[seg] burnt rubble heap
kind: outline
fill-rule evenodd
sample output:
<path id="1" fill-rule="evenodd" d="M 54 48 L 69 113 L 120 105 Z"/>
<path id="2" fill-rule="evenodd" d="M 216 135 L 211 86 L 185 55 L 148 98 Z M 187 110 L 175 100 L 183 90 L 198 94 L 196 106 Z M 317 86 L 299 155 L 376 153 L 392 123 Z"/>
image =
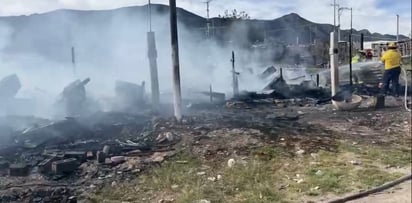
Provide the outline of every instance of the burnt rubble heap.
<path id="1" fill-rule="evenodd" d="M 152 163 L 160 162 L 175 153 L 173 145 L 179 141 L 179 136 L 165 130 L 165 128 L 160 129 L 159 125 L 166 120 L 157 119 L 153 120 L 146 116 L 140 115 L 130 115 L 122 113 L 97 113 L 86 117 L 69 118 L 55 122 L 50 122 L 42 126 L 38 126 L 19 131 L 11 131 L 6 139 L 2 134 L 3 141 L 0 145 L 0 180 L 5 180 L 0 186 L 0 190 L 23 187 L 24 183 L 18 184 L 19 177 L 24 177 L 25 182 L 31 182 L 30 184 L 53 187 L 53 195 L 44 190 L 40 195 L 33 191 L 21 191 L 13 195 L 9 193 L 4 194 L 0 193 L 0 202 L 19 201 L 27 200 L 35 202 L 36 198 L 44 202 L 58 202 L 51 199 L 43 199 L 48 197 L 60 198 L 74 198 L 78 187 L 86 185 L 93 185 L 95 181 L 103 181 L 108 177 L 116 175 L 121 179 L 139 172 Z M 55 189 L 61 191 L 57 196 Z M 65 202 L 76 202 L 72 199 Z M 70 190 L 65 187 L 70 186 Z"/>
<path id="2" fill-rule="evenodd" d="M 186 117 L 179 124 L 172 118 L 154 118 L 152 114 L 144 114 L 146 105 L 145 96 L 145 83 L 139 85 L 123 81 L 117 81 L 113 101 L 116 112 L 83 111 L 94 103 L 87 96 L 86 85 L 90 82 L 89 78 L 72 82 L 62 91 L 61 98 L 58 102 L 64 111 L 65 119 L 53 121 L 31 117 L 8 116 L 0 117 L 0 202 L 75 202 L 79 199 L 87 199 L 86 194 L 95 192 L 99 187 L 110 184 L 116 185 L 116 181 L 124 181 L 129 180 L 148 167 L 158 164 L 179 152 L 182 138 L 194 139 L 194 149 L 202 150 L 206 147 L 198 143 L 205 139 L 221 139 L 210 134 L 222 132 L 222 137 L 235 131 L 244 132 L 244 137 L 253 135 L 253 144 L 257 138 L 276 144 L 280 136 L 288 136 L 292 139 L 306 143 L 305 151 L 320 149 L 333 151 L 337 147 L 333 140 L 333 133 L 306 122 L 300 108 L 310 111 L 321 112 L 327 108 L 319 105 L 330 102 L 332 98 L 328 89 L 304 83 L 291 85 L 286 82 L 281 75 L 270 82 L 262 92 L 241 92 L 235 97 L 227 100 L 225 93 L 217 92 L 212 90 L 196 93 L 209 98 L 199 105 L 190 103 L 185 110 Z M 13 75 L 0 81 L 0 98 L 13 100 L 21 86 L 17 76 Z M 342 86 L 343 94 L 334 96 L 341 96 L 344 100 L 347 92 L 362 95 L 378 95 L 379 91 L 378 87 L 362 84 L 351 86 Z M 267 77 L 277 71 L 270 67 L 261 77 Z M 233 136 L 233 149 L 242 150 L 236 143 L 237 136 Z M 300 136 L 304 133 L 312 132 L 311 136 Z M 168 109 L 164 108 L 160 115 L 165 115 Z M 11 89 L 3 88 L 10 85 Z"/>

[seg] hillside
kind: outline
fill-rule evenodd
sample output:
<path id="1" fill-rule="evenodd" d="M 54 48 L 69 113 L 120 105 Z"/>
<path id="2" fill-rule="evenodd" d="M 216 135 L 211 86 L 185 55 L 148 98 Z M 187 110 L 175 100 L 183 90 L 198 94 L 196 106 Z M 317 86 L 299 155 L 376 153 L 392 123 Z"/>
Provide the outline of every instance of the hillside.
<path id="1" fill-rule="evenodd" d="M 145 44 L 145 34 L 148 30 L 148 6 L 136 6 L 111 10 L 93 11 L 59 10 L 46 13 L 26 16 L 0 17 L 0 30 L 8 31 L 0 44 L 0 50 L 10 55 L 25 53 L 39 54 L 58 61 L 67 60 L 67 51 L 71 46 L 80 44 L 84 47 L 83 51 L 88 52 L 92 49 L 97 51 L 118 49 L 131 44 Z M 221 43 L 230 41 L 241 46 L 247 46 L 256 42 L 270 41 L 282 44 L 294 44 L 299 37 L 299 43 L 306 44 L 316 41 L 321 42 L 327 42 L 333 26 L 328 24 L 320 24 L 308 21 L 297 14 L 292 13 L 273 20 L 239 20 L 215 18 L 210 20 L 213 27 L 212 33 L 215 39 Z M 180 35 L 182 39 L 203 40 L 205 31 L 206 19 L 183 9 L 178 9 L 178 18 L 181 26 Z M 167 45 L 169 39 L 168 6 L 162 5 L 152 5 L 153 29 L 161 35 L 158 41 Z M 395 39 L 395 36 L 372 33 L 366 30 L 354 31 L 354 40 L 358 41 L 361 33 L 365 33 L 365 40 L 386 39 Z M 348 31 L 342 31 L 342 40 L 347 39 Z M 104 58 L 106 53 L 102 51 L 99 56 Z"/>

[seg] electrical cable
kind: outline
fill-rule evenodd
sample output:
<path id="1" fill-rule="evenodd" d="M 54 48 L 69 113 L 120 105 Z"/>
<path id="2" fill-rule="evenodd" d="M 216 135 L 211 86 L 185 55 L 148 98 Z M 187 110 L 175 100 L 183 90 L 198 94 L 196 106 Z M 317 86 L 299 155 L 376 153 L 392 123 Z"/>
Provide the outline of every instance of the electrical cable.
<path id="1" fill-rule="evenodd" d="M 405 90 L 404 101 L 404 105 L 405 109 L 409 112 L 411 112 L 411 109 L 408 108 L 408 103 L 407 101 L 408 97 L 407 93 L 408 95 L 408 84 L 407 73 L 405 69 L 401 68 L 404 75 L 405 85 Z"/>
<path id="2" fill-rule="evenodd" d="M 406 181 L 411 180 L 412 176 L 412 174 L 409 174 L 394 181 L 390 182 L 387 183 L 378 187 L 365 191 L 351 195 L 350 195 L 346 197 L 337 199 L 330 201 L 327 202 L 329 203 L 342 203 L 350 201 L 364 197 L 381 191 L 388 189 Z"/>

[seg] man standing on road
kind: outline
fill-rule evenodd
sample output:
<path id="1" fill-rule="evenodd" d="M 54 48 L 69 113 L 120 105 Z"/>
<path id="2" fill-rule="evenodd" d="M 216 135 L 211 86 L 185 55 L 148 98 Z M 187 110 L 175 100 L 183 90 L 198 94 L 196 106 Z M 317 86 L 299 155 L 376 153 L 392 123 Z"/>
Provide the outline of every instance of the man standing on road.
<path id="1" fill-rule="evenodd" d="M 399 52 L 397 51 L 397 47 L 395 43 L 391 42 L 388 46 L 388 51 L 385 52 L 381 58 L 381 60 L 384 64 L 385 69 L 382 81 L 379 85 L 380 88 L 383 88 L 384 93 L 386 93 L 390 91 L 390 81 L 392 84 L 392 88 L 396 97 L 399 96 L 400 91 L 399 90 L 399 78 L 401 71 L 401 56 Z"/>

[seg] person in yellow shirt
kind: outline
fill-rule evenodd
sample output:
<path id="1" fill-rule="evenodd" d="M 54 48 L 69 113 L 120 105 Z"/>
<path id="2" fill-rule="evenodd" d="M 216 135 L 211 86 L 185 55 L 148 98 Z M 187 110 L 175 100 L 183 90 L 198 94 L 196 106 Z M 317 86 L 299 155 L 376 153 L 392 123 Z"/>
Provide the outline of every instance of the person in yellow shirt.
<path id="1" fill-rule="evenodd" d="M 399 52 L 397 51 L 397 47 L 395 43 L 391 42 L 388 46 L 388 51 L 385 52 L 381 58 L 381 60 L 384 64 L 385 69 L 382 81 L 379 85 L 380 88 L 383 88 L 384 93 L 388 93 L 390 90 L 390 83 L 392 83 L 393 92 L 395 96 L 399 96 L 399 78 L 401 71 L 401 56 Z"/>

